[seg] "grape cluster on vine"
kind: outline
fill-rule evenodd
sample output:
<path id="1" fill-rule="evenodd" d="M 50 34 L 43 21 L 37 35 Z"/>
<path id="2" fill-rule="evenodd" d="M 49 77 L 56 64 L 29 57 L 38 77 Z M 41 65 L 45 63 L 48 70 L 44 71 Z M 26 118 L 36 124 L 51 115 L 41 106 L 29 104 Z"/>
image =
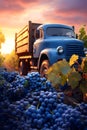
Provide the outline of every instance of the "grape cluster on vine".
<path id="1" fill-rule="evenodd" d="M 46 78 L 42 78 L 38 72 L 32 72 L 27 74 L 29 75 L 22 77 L 24 76 L 20 76 L 18 73 L 12 72 L 2 71 L 0 74 L 0 130 L 86 130 L 87 128 L 87 104 L 83 103 L 82 103 L 75 107 L 65 104 L 64 101 L 65 96 L 63 92 L 58 92 L 54 89 L 52 85 Z"/>

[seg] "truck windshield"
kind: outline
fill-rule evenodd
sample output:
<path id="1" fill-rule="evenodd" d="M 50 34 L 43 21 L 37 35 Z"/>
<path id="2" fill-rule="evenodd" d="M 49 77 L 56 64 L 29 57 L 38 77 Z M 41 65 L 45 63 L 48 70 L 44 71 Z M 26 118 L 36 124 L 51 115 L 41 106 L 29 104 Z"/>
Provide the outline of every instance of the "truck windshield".
<path id="1" fill-rule="evenodd" d="M 52 27 L 48 27 L 50 28 L 47 28 L 46 32 L 48 36 L 60 36 L 73 37 L 75 38 L 75 34 L 73 30 L 66 28 Z"/>

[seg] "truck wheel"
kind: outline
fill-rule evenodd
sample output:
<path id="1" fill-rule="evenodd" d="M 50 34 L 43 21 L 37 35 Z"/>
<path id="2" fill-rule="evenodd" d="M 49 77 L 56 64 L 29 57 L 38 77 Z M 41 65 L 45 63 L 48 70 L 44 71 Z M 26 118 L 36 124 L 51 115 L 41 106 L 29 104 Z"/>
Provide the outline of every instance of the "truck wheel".
<path id="1" fill-rule="evenodd" d="M 46 73 L 50 65 L 48 60 L 44 60 L 41 65 L 40 68 L 40 73 L 42 77 L 46 77 Z"/>
<path id="2" fill-rule="evenodd" d="M 27 75 L 28 71 L 28 63 L 24 60 L 20 62 L 19 67 L 19 71 L 20 75 Z"/>

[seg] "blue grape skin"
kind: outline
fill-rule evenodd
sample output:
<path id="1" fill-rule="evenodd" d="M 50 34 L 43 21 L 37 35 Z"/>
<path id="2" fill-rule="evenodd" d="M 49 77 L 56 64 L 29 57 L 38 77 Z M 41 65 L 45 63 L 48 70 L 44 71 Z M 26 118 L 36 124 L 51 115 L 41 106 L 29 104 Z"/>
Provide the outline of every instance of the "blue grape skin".
<path id="1" fill-rule="evenodd" d="M 42 115 L 45 111 L 45 108 L 42 106 L 39 107 L 41 113 Z"/>
<path id="2" fill-rule="evenodd" d="M 5 80 L 9 82 L 13 82 L 18 74 L 19 73 L 14 72 L 10 72 L 4 71 L 0 73 L 5 79 Z"/>
<path id="3" fill-rule="evenodd" d="M 82 102 L 78 108 L 78 106 L 74 108 L 63 103 L 64 95 L 64 93 L 59 93 L 55 91 L 50 82 L 45 79 L 47 78 L 41 78 L 39 74 L 40 73 L 29 73 L 27 76 L 23 77 L 19 75 L 18 74 L 13 77 L 15 78 L 11 80 L 7 79 L 3 78 L 4 82 L 1 89 L 0 90 L 1 99 L 0 106 L 0 112 L 3 114 L 0 114 L 2 126 L 0 126 L 0 129 L 2 130 L 4 126 L 4 129 L 8 130 L 12 129 L 13 130 L 22 130 L 20 129 L 27 130 L 40 130 L 38 129 L 45 130 L 85 130 L 87 127 L 87 104 L 83 103 Z M 26 83 L 28 83 L 26 87 L 24 82 L 29 81 Z M 10 73 L 6 73 L 7 76 Z"/>

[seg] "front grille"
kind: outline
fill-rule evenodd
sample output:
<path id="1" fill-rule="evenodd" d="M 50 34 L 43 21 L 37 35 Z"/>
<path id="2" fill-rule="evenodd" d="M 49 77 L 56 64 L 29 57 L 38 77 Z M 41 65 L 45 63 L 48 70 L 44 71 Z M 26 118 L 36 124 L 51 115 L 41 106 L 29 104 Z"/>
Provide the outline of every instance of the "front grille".
<path id="1" fill-rule="evenodd" d="M 68 59 L 74 54 L 78 54 L 76 55 L 83 56 L 84 55 L 83 50 L 83 46 L 82 45 L 78 45 L 74 44 L 73 45 L 69 44 L 67 45 L 66 46 L 66 56 Z"/>

